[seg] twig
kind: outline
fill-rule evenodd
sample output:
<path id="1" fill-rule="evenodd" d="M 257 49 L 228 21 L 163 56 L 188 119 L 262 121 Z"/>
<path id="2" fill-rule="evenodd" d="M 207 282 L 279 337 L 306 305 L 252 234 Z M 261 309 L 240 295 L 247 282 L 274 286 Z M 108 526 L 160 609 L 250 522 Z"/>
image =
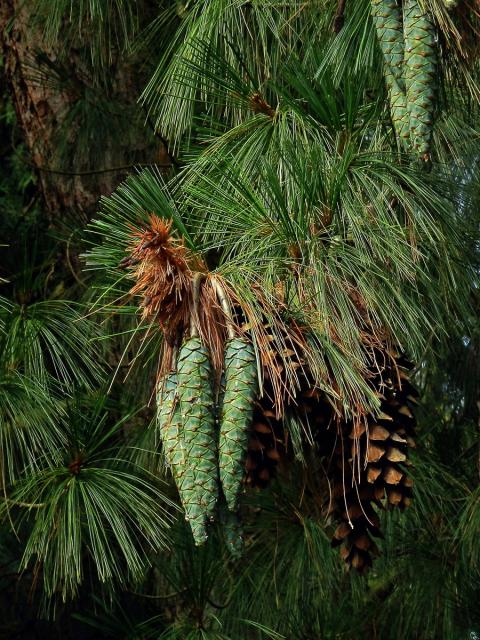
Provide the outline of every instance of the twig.
<path id="1" fill-rule="evenodd" d="M 147 112 L 146 119 L 153 132 L 154 136 L 155 136 L 161 141 L 165 148 L 168 157 L 172 165 L 178 168 L 182 165 L 175 156 L 169 151 L 169 147 L 167 139 L 162 136 L 151 119 L 150 115 Z"/>
<path id="2" fill-rule="evenodd" d="M 136 596 L 149 599 L 168 599 L 175 598 L 187 591 L 187 588 L 186 588 L 179 591 L 173 592 L 166 594 L 157 595 L 149 594 L 144 594 L 136 591 L 130 590 L 126 590 L 130 593 Z"/>
<path id="3" fill-rule="evenodd" d="M 117 172 L 124 171 L 141 167 L 156 166 L 162 168 L 170 168 L 171 164 L 158 164 L 153 162 L 147 163 L 139 163 L 107 168 L 82 171 L 70 171 L 55 169 L 48 167 L 40 166 L 30 162 L 26 162 L 26 164 L 41 172 L 52 174 L 76 177 L 77 176 L 84 176 L 107 173 L 110 172 Z"/>
<path id="4" fill-rule="evenodd" d="M 226 324 L 228 336 L 229 339 L 233 339 L 235 335 L 230 305 L 225 291 L 218 279 L 214 277 L 212 280 L 213 285 L 221 307 L 226 319 Z"/>
<path id="5" fill-rule="evenodd" d="M 87 288 L 86 283 L 79 277 L 74 268 L 71 260 L 70 251 L 70 246 L 72 238 L 76 232 L 74 230 L 68 239 L 66 246 L 66 261 L 72 275 L 77 283 L 82 287 Z"/>
<path id="6" fill-rule="evenodd" d="M 43 508 L 47 506 L 47 503 L 29 503 L 15 500 L 5 497 L 2 499 L 6 502 L 15 506 L 18 506 L 26 508 Z"/>
<path id="7" fill-rule="evenodd" d="M 190 326 L 190 337 L 198 337 L 199 333 L 198 329 L 199 321 L 198 308 L 199 304 L 200 290 L 201 283 L 205 276 L 206 275 L 200 272 L 195 272 L 193 279 L 193 311 L 191 315 Z"/>
<path id="8" fill-rule="evenodd" d="M 250 95 L 249 102 L 251 110 L 257 113 L 263 113 L 269 117 L 273 119 L 276 114 L 276 109 L 269 105 L 258 91 Z"/>

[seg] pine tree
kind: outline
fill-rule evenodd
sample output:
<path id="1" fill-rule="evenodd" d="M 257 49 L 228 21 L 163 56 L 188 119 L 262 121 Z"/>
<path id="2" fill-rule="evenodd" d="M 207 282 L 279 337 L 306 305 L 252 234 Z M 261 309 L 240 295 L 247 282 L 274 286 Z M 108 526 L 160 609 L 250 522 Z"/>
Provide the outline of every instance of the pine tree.
<path id="1" fill-rule="evenodd" d="M 478 15 L 472 3 L 437 0 L 371 0 L 273 3 L 215 0 L 171 3 L 122 0 L 115 3 L 30 0 L 8 0 L 0 10 L 7 89 L 2 89 L 0 124 L 6 141 L 0 195 L 5 242 L 0 274 L 0 360 L 1 580 L 5 582 L 5 631 L 25 638 L 27 621 L 40 618 L 57 637 L 208 639 L 315 638 L 471 638 L 480 632 L 477 608 L 480 571 L 478 463 L 478 170 L 476 137 L 479 128 Z M 14 612 L 7 607 L 12 575 L 21 596 Z M 92 202 L 103 195 L 91 222 Z"/>

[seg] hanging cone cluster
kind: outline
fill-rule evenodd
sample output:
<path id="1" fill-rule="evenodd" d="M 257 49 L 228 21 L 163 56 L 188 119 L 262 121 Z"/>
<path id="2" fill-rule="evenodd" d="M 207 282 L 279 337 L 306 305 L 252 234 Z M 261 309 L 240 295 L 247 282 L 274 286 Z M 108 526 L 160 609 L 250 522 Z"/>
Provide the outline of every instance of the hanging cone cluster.
<path id="1" fill-rule="evenodd" d="M 175 482 L 196 544 L 201 544 L 207 539 L 209 523 L 217 517 L 222 525 L 226 545 L 234 557 L 240 555 L 243 544 L 240 518 L 240 495 L 244 488 L 263 488 L 290 462 L 293 448 L 302 457 L 302 448 L 316 444 L 316 472 L 326 468 L 326 478 L 311 485 L 318 487 L 315 502 L 337 526 L 333 538 L 348 566 L 362 571 L 369 567 L 377 551 L 373 538 L 380 535 L 378 509 L 407 507 L 412 497 L 412 483 L 407 474 L 409 448 L 414 446 L 415 421 L 412 410 L 417 395 L 408 379 L 409 364 L 402 357 L 390 355 L 382 337 L 371 334 L 365 326 L 365 349 L 372 354 L 370 371 L 365 371 L 366 380 L 380 399 L 380 410 L 374 415 L 362 413 L 355 422 L 344 419 L 343 410 L 321 391 L 306 363 L 311 356 L 307 330 L 276 313 L 265 313 L 261 291 L 256 296 L 257 310 L 252 315 L 223 280 L 198 270 L 202 263 L 196 256 L 190 256 L 181 243 L 170 237 L 170 225 L 154 219 L 151 228 L 136 233 L 137 243 L 127 261 L 137 282 L 131 292 L 145 294 L 143 309 L 151 321 L 157 319 L 165 338 L 157 387 L 157 430 L 161 440 L 165 460 Z M 398 65 L 398 52 L 394 49 L 389 53 L 392 66 Z"/>
<path id="2" fill-rule="evenodd" d="M 201 544 L 206 540 L 208 523 L 214 518 L 221 488 L 226 498 L 226 504 L 220 510 L 236 512 L 243 481 L 248 438 L 252 422 L 253 408 L 257 392 L 256 360 L 252 345 L 244 339 L 233 339 L 227 344 L 224 377 L 224 393 L 218 394 L 218 402 L 215 402 L 214 385 L 215 377 L 208 350 L 197 335 L 184 341 L 179 352 L 176 371 L 170 373 L 158 386 L 157 401 L 157 426 L 163 445 L 164 456 L 177 486 L 187 520 L 190 524 L 196 544 Z M 223 513 L 222 518 L 229 530 L 228 544 L 234 553 L 238 553 L 238 532 L 234 532 L 236 519 Z"/>
<path id="3" fill-rule="evenodd" d="M 435 93 L 435 78 L 437 54 L 435 41 L 436 33 L 432 18 L 422 0 L 404 0 L 403 5 L 397 0 L 371 0 L 371 14 L 384 60 L 384 71 L 389 97 L 392 121 L 399 138 L 406 147 L 411 147 L 421 158 L 428 159 L 432 134 Z"/>
<path id="4" fill-rule="evenodd" d="M 408 460 L 408 449 L 415 446 L 415 420 L 412 409 L 416 401 L 417 393 L 408 379 L 408 370 L 412 366 L 403 358 L 397 358 L 395 365 L 374 380 L 374 387 L 380 390 L 381 406 L 377 416 L 370 415 L 363 423 L 341 425 L 338 441 L 332 457 L 331 473 L 333 501 L 332 508 L 332 518 L 338 522 L 332 541 L 333 546 L 340 546 L 340 552 L 347 565 L 361 572 L 371 566 L 373 557 L 379 552 L 372 538 L 380 536 L 378 510 L 388 508 L 398 508 L 402 510 L 411 503 L 413 482 L 406 472 L 410 464 Z"/>
<path id="5" fill-rule="evenodd" d="M 379 510 L 393 508 L 405 509 L 411 503 L 413 482 L 406 472 L 409 465 L 408 449 L 415 446 L 415 421 L 413 410 L 418 394 L 408 379 L 408 371 L 412 366 L 403 358 L 397 357 L 390 367 L 384 367 L 381 374 L 377 372 L 370 382 L 382 400 L 378 415 L 368 415 L 358 424 L 340 419 L 326 397 L 319 389 L 306 384 L 299 392 L 295 405 L 288 407 L 287 413 L 293 413 L 301 422 L 304 432 L 311 434 L 317 443 L 320 456 L 324 458 L 327 469 L 328 483 L 331 489 L 324 497 L 326 515 L 336 524 L 331 546 L 338 547 L 347 566 L 362 572 L 369 568 L 378 550 L 373 538 L 381 536 Z M 247 480 L 252 486 L 265 487 L 275 471 L 277 460 L 289 460 L 285 455 L 285 420 L 277 417 L 265 395 L 255 408 L 252 433 L 247 461 Z M 379 361 L 383 354 L 376 354 Z"/>

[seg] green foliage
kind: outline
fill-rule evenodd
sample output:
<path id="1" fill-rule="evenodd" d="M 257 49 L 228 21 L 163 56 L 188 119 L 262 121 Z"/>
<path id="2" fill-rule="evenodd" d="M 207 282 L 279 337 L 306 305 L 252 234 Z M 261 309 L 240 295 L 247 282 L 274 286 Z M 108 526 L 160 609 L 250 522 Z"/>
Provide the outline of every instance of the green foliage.
<path id="1" fill-rule="evenodd" d="M 381 71 L 384 60 L 398 85 L 399 47 L 387 48 L 387 31 L 378 47 L 378 31 L 388 27 L 370 19 L 371 0 L 347 2 L 344 27 L 337 36 L 330 29 L 337 2 L 224 1 L 162 2 L 36 0 L 30 4 L 51 48 L 63 48 L 56 59 L 37 51 L 31 72 L 52 92 L 66 88 L 76 96 L 58 129 L 58 157 L 75 171 L 98 162 L 107 147 L 113 156 L 144 116 L 114 97 L 116 61 L 128 55 L 140 75 L 152 72 L 141 101 L 181 161 L 166 175 L 154 166 L 132 174 L 102 201 L 88 232 L 87 271 L 78 282 L 65 258 L 85 251 L 76 228 L 68 229 L 69 245 L 48 227 L 9 97 L 2 92 L 0 111 L 2 141 L 0 213 L 6 234 L 0 285 L 0 468 L 1 472 L 0 585 L 13 573 L 25 595 L 36 587 L 47 611 L 57 612 L 63 637 L 76 637 L 78 620 L 92 628 L 92 638 L 239 640 L 359 640 L 370 639 L 469 640 L 479 634 L 480 525 L 478 399 L 478 192 L 478 64 L 469 50 L 460 55 L 457 42 L 468 42 L 456 9 L 439 0 L 422 3 L 439 38 L 436 92 L 425 109 L 435 115 L 431 144 L 431 168 L 419 167 L 396 142 L 389 113 L 395 98 L 393 81 Z M 224 504 L 204 546 L 196 548 L 189 527 L 178 514 L 178 497 L 165 472 L 169 464 L 178 485 L 178 431 L 163 432 L 168 406 L 163 397 L 157 419 L 154 410 L 161 339 L 155 321 L 138 320 L 139 300 L 130 296 L 131 276 L 118 265 L 130 252 L 132 236 L 153 214 L 172 222 L 173 233 L 250 306 L 255 302 L 254 291 L 262 290 L 266 305 L 254 319 L 271 324 L 274 335 L 281 313 L 309 328 L 306 352 L 316 384 L 348 411 L 361 402 L 374 409 L 379 402 L 365 381 L 366 358 L 362 343 L 366 319 L 377 333 L 384 331 L 417 362 L 416 382 L 420 388 L 419 441 L 412 472 L 415 482 L 413 505 L 403 514 L 382 514 L 381 555 L 366 578 L 346 573 L 330 546 L 331 524 L 319 499 L 326 491 L 322 458 L 303 444 L 299 425 L 289 425 L 297 459 L 265 492 L 247 492 L 241 505 L 242 529 Z M 215 502 L 214 486 L 197 487 L 216 465 L 210 453 L 216 446 L 209 388 L 211 373 L 204 352 L 194 368 L 181 368 L 181 401 L 197 469 L 179 494 L 190 492 L 202 530 Z M 68 55 L 78 58 L 78 77 L 68 77 Z M 276 304 L 279 285 L 285 291 L 282 310 Z M 362 303 L 365 315 L 352 300 L 352 288 Z M 185 408 L 194 395 L 198 413 Z"/>
<path id="2" fill-rule="evenodd" d="M 312 349 L 316 349 L 310 365 L 324 387 L 327 367 L 334 367 L 336 384 L 351 403 L 361 397 L 373 403 L 362 381 L 361 321 L 349 295 L 352 282 L 369 310 L 371 323 L 378 327 L 388 326 L 400 346 L 419 358 L 429 337 L 445 325 L 450 314 L 461 317 L 468 313 L 468 294 L 476 275 L 465 263 L 465 240 L 469 233 L 463 211 L 457 207 L 458 188 L 454 193 L 450 178 L 440 171 L 426 178 L 423 172 L 395 164 L 394 156 L 373 150 L 377 137 L 363 150 L 363 140 L 348 139 L 341 155 L 327 153 L 341 141 L 328 138 L 305 152 L 286 144 L 285 155 L 276 154 L 283 166 L 282 178 L 267 160 L 255 175 L 245 175 L 227 154 L 225 159 L 209 155 L 207 163 L 203 157 L 169 187 L 164 187 L 157 174 L 147 169 L 138 179 L 130 178 L 103 206 L 104 211 L 93 226 L 94 233 L 108 236 L 104 246 L 94 248 L 88 259 L 93 266 L 100 265 L 110 279 L 99 299 L 103 305 L 109 298 L 117 300 L 124 289 L 118 285 L 128 279 L 115 268 L 125 254 L 131 226 L 141 223 L 136 211 L 151 211 L 173 220 L 178 231 L 190 245 L 215 258 L 211 266 L 249 303 L 253 303 L 252 291 L 257 288 L 272 296 L 279 281 L 284 281 L 288 297 L 287 304 L 296 317 L 312 329 Z M 303 254 L 299 265 L 289 254 L 293 245 Z M 297 268 L 302 277 L 301 292 L 296 282 Z M 329 328 L 332 321 L 338 334 L 332 339 Z M 171 204 L 171 192 L 176 194 L 178 205 Z M 317 301 L 310 310 L 309 300 Z M 438 286 L 431 288 L 432 277 Z M 430 305 L 423 304 L 426 295 Z M 319 230 L 312 236 L 312 228 Z M 334 389 L 326 388 L 334 396 Z"/>
<path id="3" fill-rule="evenodd" d="M 240 0 L 229 2 L 223 0 L 216 2 L 204 1 L 189 3 L 177 30 L 173 33 L 169 44 L 144 92 L 144 100 L 156 117 L 157 128 L 175 145 L 179 144 L 182 136 L 189 137 L 197 99 L 207 114 L 215 118 L 224 116 L 232 124 L 239 121 L 241 113 L 236 106 L 237 96 L 230 94 L 225 103 L 218 101 L 216 94 L 217 88 L 210 78 L 210 70 L 216 66 L 218 55 L 235 69 L 238 75 L 247 74 L 257 89 L 261 90 L 267 78 L 276 80 L 283 65 L 291 54 L 299 51 L 309 42 L 318 36 L 323 25 L 328 24 L 331 17 L 331 4 L 323 1 L 308 9 L 301 2 L 294 0 L 285 5 L 274 2 L 263 3 Z"/>
<path id="4" fill-rule="evenodd" d="M 95 350 L 94 341 L 98 334 L 93 320 L 83 317 L 83 306 L 64 300 L 51 299 L 28 304 L 7 304 L 0 311 L 0 321 L 4 334 L 1 341 L 4 365 L 10 369 L 19 369 L 42 386 L 48 387 L 48 379 L 50 370 L 59 383 L 69 385 L 73 383 L 88 386 L 101 378 L 101 363 Z M 82 359 L 77 358 L 81 351 Z"/>
<path id="5" fill-rule="evenodd" d="M 17 504 L 21 509 L 18 518 L 29 531 L 21 566 L 26 569 L 33 560 L 38 570 L 42 570 L 45 594 L 49 597 L 57 593 L 64 599 L 76 595 L 84 577 L 85 563 L 91 562 L 100 582 L 116 581 L 124 585 L 130 580 L 139 581 L 149 563 L 148 554 L 166 546 L 166 528 L 171 519 L 172 504 L 165 498 L 156 479 L 124 458 L 115 443 L 123 424 L 129 419 L 128 415 L 112 426 L 104 409 L 104 398 L 100 399 L 68 407 L 64 421 L 64 432 L 67 438 L 61 449 L 63 459 L 52 465 L 39 464 L 40 468 L 16 483 L 9 499 L 5 502 L 4 511 Z"/>
<path id="6" fill-rule="evenodd" d="M 77 2 L 70 0 L 57 0 L 53 2 L 42 0 L 33 0 L 33 13 L 35 18 L 41 21 L 44 27 L 46 42 L 51 45 L 61 41 L 70 45 L 79 43 L 89 48 L 92 59 L 97 63 L 103 65 L 110 63 L 116 49 L 124 50 L 128 48 L 129 44 L 139 27 L 139 3 L 131 0 L 116 0 L 105 2 L 98 0 L 81 0 Z"/>
<path id="7" fill-rule="evenodd" d="M 64 436 L 57 422 L 63 412 L 63 407 L 53 401 L 47 390 L 32 379 L 14 370 L 10 371 L 3 369 L 0 374 L 0 441 L 1 481 L 4 489 L 13 480 L 26 470 L 32 474 L 39 467 L 49 462 L 58 461 L 59 455 L 59 447 L 64 443 Z"/>

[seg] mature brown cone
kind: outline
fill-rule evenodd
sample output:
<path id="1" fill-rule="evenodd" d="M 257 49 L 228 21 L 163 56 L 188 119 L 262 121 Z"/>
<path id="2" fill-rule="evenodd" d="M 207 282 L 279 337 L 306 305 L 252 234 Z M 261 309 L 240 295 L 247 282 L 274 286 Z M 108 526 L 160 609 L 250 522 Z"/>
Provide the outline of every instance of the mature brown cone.
<path id="1" fill-rule="evenodd" d="M 276 474 L 278 467 L 287 464 L 292 455 L 291 449 L 288 445 L 288 432 L 285 422 L 285 413 L 291 409 L 292 398 L 280 406 L 275 403 L 276 389 L 279 385 L 283 388 L 287 388 L 287 364 L 289 369 L 297 371 L 301 369 L 300 357 L 288 334 L 283 335 L 281 354 L 275 350 L 271 328 L 265 323 L 266 340 L 272 347 L 269 353 L 269 367 L 264 366 L 263 377 L 262 396 L 258 398 L 255 404 L 245 466 L 245 485 L 252 487 L 265 488 Z M 273 381 L 271 372 L 273 368 L 277 375 Z"/>
<path id="2" fill-rule="evenodd" d="M 368 416 L 365 424 L 355 426 L 346 422 L 339 426 L 339 437 L 333 452 L 329 473 L 332 485 L 331 517 L 338 523 L 333 536 L 332 546 L 340 546 L 340 552 L 347 565 L 361 572 L 371 566 L 373 557 L 379 552 L 372 538 L 380 535 L 378 509 L 395 508 L 403 509 L 411 503 L 413 482 L 406 472 L 408 465 L 408 449 L 415 446 L 415 421 L 413 410 L 418 394 L 408 379 L 408 371 L 412 367 L 403 357 L 397 357 L 395 366 L 388 369 L 374 379 L 374 385 L 381 397 L 381 407 L 378 417 Z"/>
<path id="3" fill-rule="evenodd" d="M 412 366 L 402 355 L 393 357 L 379 348 L 373 353 L 369 381 L 382 403 L 376 417 L 369 415 L 360 424 L 339 419 L 324 393 L 313 385 L 294 348 L 290 348 L 287 335 L 284 344 L 294 367 L 298 367 L 299 390 L 295 398 L 284 402 L 284 412 L 280 416 L 273 400 L 274 394 L 268 371 L 264 368 L 263 395 L 255 405 L 246 463 L 245 484 L 252 487 L 266 487 L 281 465 L 285 465 L 291 460 L 293 452 L 288 440 L 288 425 L 291 417 L 301 424 L 305 440 L 314 442 L 328 484 L 315 499 L 331 522 L 337 523 L 331 545 L 339 546 L 341 555 L 348 566 L 362 572 L 369 568 L 378 550 L 373 538 L 381 535 L 378 511 L 382 509 L 408 507 L 412 498 L 412 481 L 407 474 L 409 448 L 415 446 L 415 421 L 413 410 L 418 394 L 408 379 L 408 373 Z M 285 363 L 277 353 L 274 361 L 281 371 Z"/>
<path id="4" fill-rule="evenodd" d="M 418 393 L 409 381 L 408 372 L 412 367 L 410 363 L 400 356 L 396 361 L 397 370 L 391 370 L 390 375 L 382 380 L 377 378 L 376 382 L 383 395 L 380 414 L 377 419 L 369 418 L 368 433 L 363 434 L 362 441 L 367 457 L 366 475 L 368 483 L 374 488 L 375 496 L 385 501 L 387 506 L 403 509 L 411 504 L 413 483 L 406 473 L 406 468 L 411 464 L 408 459 L 408 449 L 415 447 L 415 426 L 414 407 L 417 402 Z"/>
<path id="5" fill-rule="evenodd" d="M 348 566 L 362 572 L 371 566 L 373 557 L 379 552 L 372 538 L 381 535 L 379 528 L 380 524 L 376 508 L 381 507 L 381 501 L 376 498 L 374 488 L 369 484 L 363 471 L 358 475 L 354 471 L 351 458 L 348 451 L 349 444 L 347 434 L 343 434 L 334 451 L 329 472 L 332 490 L 330 513 L 332 520 L 337 523 L 332 540 L 332 547 L 340 546 L 340 552 L 341 556 Z"/>
<path id="6" fill-rule="evenodd" d="M 265 395 L 255 403 L 251 432 L 248 445 L 248 452 L 245 464 L 246 475 L 244 480 L 246 485 L 252 487 L 265 488 L 276 473 L 277 465 L 285 460 L 287 448 L 287 433 L 284 427 L 283 420 L 279 419 L 272 407 L 272 401 Z"/>

